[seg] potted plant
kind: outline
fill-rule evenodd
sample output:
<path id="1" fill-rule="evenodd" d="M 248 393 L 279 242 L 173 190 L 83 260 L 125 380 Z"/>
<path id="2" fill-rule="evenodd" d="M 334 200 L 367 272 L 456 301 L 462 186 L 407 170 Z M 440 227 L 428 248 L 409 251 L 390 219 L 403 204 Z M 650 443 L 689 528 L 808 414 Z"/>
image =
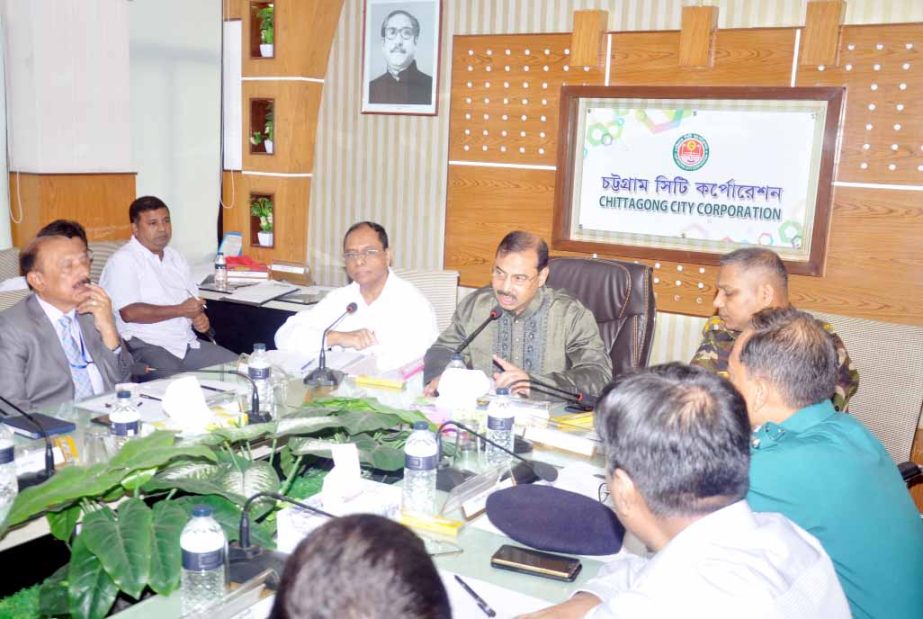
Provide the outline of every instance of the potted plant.
<path id="1" fill-rule="evenodd" d="M 250 143 L 256 146 L 263 145 L 264 151 L 268 154 L 272 154 L 274 146 L 273 138 L 274 132 L 274 125 L 273 112 L 270 106 L 266 111 L 264 125 L 262 131 L 258 130 L 252 132 L 250 139 Z"/>
<path id="2" fill-rule="evenodd" d="M 262 57 L 274 57 L 274 8 L 273 4 L 269 4 L 255 12 L 260 22 L 260 53 Z"/>
<path id="3" fill-rule="evenodd" d="M 257 217 L 259 220 L 260 229 L 258 233 L 258 239 L 260 246 L 269 247 L 273 245 L 273 203 L 271 198 L 267 197 L 257 197 L 252 200 L 250 212 L 253 217 Z"/>

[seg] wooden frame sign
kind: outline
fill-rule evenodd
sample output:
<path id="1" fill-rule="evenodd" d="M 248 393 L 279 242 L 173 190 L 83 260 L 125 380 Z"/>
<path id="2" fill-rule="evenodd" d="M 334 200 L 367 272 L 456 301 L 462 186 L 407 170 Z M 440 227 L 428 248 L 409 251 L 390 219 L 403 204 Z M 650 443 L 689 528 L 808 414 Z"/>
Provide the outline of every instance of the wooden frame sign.
<path id="1" fill-rule="evenodd" d="M 553 249 L 716 265 L 721 254 L 746 246 L 763 246 L 777 251 L 792 274 L 823 275 L 831 208 L 835 156 L 844 89 L 829 87 L 793 88 L 724 87 L 626 87 L 568 86 L 562 87 L 553 237 Z"/>

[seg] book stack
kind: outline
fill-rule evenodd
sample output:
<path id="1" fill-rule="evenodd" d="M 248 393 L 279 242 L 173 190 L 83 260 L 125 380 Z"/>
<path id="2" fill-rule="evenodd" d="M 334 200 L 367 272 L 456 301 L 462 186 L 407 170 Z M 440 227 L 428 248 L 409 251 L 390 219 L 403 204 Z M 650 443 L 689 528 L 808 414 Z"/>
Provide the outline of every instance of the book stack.
<path id="1" fill-rule="evenodd" d="M 247 256 L 228 256 L 226 259 L 227 263 L 228 277 L 228 283 L 237 286 L 262 282 L 268 280 L 270 275 L 268 266 L 264 263 L 259 262 Z"/>

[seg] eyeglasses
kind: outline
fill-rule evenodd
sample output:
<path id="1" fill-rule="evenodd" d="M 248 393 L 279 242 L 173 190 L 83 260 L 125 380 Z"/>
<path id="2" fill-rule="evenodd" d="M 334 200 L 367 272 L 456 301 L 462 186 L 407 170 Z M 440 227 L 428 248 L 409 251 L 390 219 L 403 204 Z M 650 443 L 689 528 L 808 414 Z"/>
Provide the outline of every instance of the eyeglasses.
<path id="1" fill-rule="evenodd" d="M 513 284 L 519 286 L 524 285 L 534 280 L 538 277 L 538 274 L 532 276 L 528 276 L 524 274 L 518 274 L 510 275 L 506 273 L 498 267 L 495 267 L 492 272 L 492 277 L 494 281 L 500 282 L 504 282 L 508 279 L 512 280 Z"/>
<path id="2" fill-rule="evenodd" d="M 607 483 L 604 482 L 599 485 L 598 492 L 598 499 L 600 503 L 607 503 L 610 496 L 609 488 Z"/>
<path id="3" fill-rule="evenodd" d="M 343 252 L 343 257 L 345 261 L 357 261 L 361 256 L 364 260 L 376 258 L 384 252 L 382 250 L 371 248 L 367 248 L 362 250 L 356 251 L 352 250 Z"/>
<path id="4" fill-rule="evenodd" d="M 88 268 L 91 266 L 93 259 L 93 252 L 89 250 L 83 254 L 76 258 L 69 258 L 60 262 L 59 267 L 62 274 L 66 276 L 71 274 L 77 267 L 84 267 Z"/>
<path id="5" fill-rule="evenodd" d="M 414 35 L 413 29 L 409 27 L 399 28 L 391 27 L 387 27 L 385 30 L 385 37 L 390 40 L 396 39 L 399 33 L 403 40 L 407 40 L 411 39 Z"/>

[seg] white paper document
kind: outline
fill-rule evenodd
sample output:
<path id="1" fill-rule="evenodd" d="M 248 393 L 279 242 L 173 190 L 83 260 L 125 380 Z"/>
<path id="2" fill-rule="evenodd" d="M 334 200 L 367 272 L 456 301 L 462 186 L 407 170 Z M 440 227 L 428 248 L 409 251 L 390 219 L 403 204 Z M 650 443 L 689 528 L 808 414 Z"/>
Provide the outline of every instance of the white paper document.
<path id="1" fill-rule="evenodd" d="M 515 617 L 522 614 L 536 611 L 551 606 L 551 602 L 537 598 L 478 579 L 461 575 L 462 579 L 496 612 L 496 619 L 506 619 Z M 482 611 L 473 597 L 455 580 L 455 573 L 445 570 L 439 570 L 442 579 L 447 592 L 452 610 L 452 617 L 456 619 L 486 619 L 487 615 Z"/>

